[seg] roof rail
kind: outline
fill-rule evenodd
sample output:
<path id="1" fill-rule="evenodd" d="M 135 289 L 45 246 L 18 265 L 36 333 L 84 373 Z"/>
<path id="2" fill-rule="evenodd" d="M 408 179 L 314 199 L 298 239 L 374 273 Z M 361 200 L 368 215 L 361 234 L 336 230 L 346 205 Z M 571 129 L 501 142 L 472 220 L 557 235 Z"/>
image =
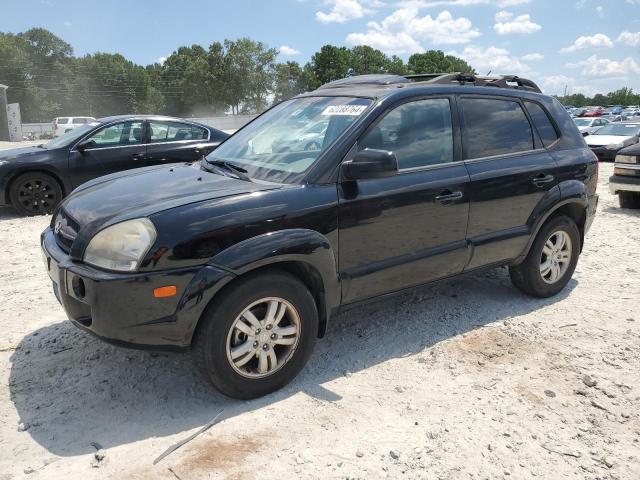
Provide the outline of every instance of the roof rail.
<path id="1" fill-rule="evenodd" d="M 467 73 L 456 72 L 452 73 L 414 74 L 404 76 L 389 74 L 379 74 L 357 75 L 352 76 L 330 82 L 319 87 L 318 90 L 323 89 L 329 89 L 360 85 L 383 86 L 401 84 L 406 84 L 412 82 L 423 82 L 427 84 L 449 85 L 454 84 L 464 85 L 485 86 L 524 90 L 541 93 L 540 88 L 531 80 L 513 75 L 505 75 L 497 77 L 482 77 Z"/>
<path id="2" fill-rule="evenodd" d="M 475 86 L 489 86 L 493 87 L 517 89 L 542 93 L 537 84 L 530 80 L 513 75 L 505 75 L 498 77 L 482 77 L 467 73 L 458 73 L 442 74 L 426 81 L 426 83 L 435 84 L 448 84 L 457 83 L 461 85 L 472 84 Z"/>
<path id="3" fill-rule="evenodd" d="M 333 81 L 325 84 L 319 87 L 318 90 L 344 87 L 356 85 L 373 85 L 380 86 L 404 83 L 409 83 L 410 80 L 400 75 L 386 74 L 368 74 L 366 75 L 356 75 Z"/>

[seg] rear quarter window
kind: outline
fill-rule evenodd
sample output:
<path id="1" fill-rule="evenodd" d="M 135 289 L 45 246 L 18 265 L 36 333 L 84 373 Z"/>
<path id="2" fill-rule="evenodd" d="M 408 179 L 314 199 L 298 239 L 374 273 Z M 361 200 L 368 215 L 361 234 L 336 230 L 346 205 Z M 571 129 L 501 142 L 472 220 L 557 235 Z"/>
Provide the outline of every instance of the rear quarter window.
<path id="1" fill-rule="evenodd" d="M 524 101 L 525 105 L 528 111 L 536 129 L 544 146 L 548 147 L 558 140 L 558 135 L 546 111 L 541 106 L 536 103 L 528 101 Z"/>
<path id="2" fill-rule="evenodd" d="M 528 151 L 534 149 L 532 128 L 519 102 L 513 100 L 489 98 L 462 97 L 461 102 L 464 121 L 463 140 L 464 159 L 473 159 Z"/>

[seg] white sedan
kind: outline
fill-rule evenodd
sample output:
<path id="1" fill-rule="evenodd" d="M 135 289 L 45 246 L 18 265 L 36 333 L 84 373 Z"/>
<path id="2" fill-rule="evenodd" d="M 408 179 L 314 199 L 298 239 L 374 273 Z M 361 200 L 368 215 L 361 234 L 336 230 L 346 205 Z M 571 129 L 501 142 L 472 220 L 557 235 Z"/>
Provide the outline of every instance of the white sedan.
<path id="1" fill-rule="evenodd" d="M 591 135 L 585 137 L 586 143 L 597 156 L 599 160 L 613 161 L 618 151 L 627 146 L 638 143 L 640 132 L 640 122 L 615 122 L 600 128 Z"/>
<path id="2" fill-rule="evenodd" d="M 575 122 L 577 126 L 579 131 L 585 136 L 593 134 L 597 130 L 602 127 L 610 123 L 610 121 L 604 118 L 594 117 L 596 118 L 574 118 L 574 122 Z"/>

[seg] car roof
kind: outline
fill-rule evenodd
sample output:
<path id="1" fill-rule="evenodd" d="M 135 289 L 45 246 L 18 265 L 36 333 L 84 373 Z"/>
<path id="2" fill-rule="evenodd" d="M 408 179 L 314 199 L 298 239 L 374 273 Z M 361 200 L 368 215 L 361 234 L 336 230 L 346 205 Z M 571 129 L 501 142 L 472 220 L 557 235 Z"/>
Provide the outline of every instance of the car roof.
<path id="1" fill-rule="evenodd" d="M 514 76 L 490 77 L 481 77 L 468 74 L 456 73 L 448 74 L 423 74 L 403 76 L 386 74 L 364 75 L 349 77 L 328 83 L 313 91 L 302 94 L 297 97 L 334 96 L 360 97 L 380 100 L 395 96 L 399 97 L 440 94 L 450 94 L 454 93 L 507 96 L 532 98 L 549 97 L 542 95 L 537 85 L 530 80 Z"/>
<path id="2" fill-rule="evenodd" d="M 145 120 L 168 121 L 172 121 L 192 124 L 200 126 L 206 128 L 210 130 L 216 130 L 211 127 L 207 125 L 188 119 L 168 116 L 156 115 L 140 114 L 136 115 L 135 114 L 131 115 L 119 115 L 104 117 L 97 119 L 98 122 L 103 123 L 109 123 L 117 121 L 130 120 Z"/>

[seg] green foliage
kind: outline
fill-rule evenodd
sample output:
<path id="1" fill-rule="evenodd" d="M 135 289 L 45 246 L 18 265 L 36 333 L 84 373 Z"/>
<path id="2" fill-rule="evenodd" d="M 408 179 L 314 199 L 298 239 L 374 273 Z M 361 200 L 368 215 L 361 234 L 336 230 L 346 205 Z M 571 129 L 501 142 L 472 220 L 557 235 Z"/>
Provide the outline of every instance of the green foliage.
<path id="1" fill-rule="evenodd" d="M 596 106 L 619 105 L 623 106 L 632 105 L 640 105 L 640 94 L 634 93 L 631 88 L 624 87 L 607 94 L 597 94 L 592 97 L 587 97 L 581 93 L 565 96 L 558 97 L 558 100 L 565 105 L 572 105 L 577 107 L 590 106 Z"/>
<path id="2" fill-rule="evenodd" d="M 457 57 L 450 55 L 445 55 L 441 50 L 430 50 L 426 52 L 412 55 L 409 59 L 407 65 L 408 70 L 413 74 L 426 73 L 449 73 L 456 72 L 477 74 L 475 70 L 463 60 Z"/>

